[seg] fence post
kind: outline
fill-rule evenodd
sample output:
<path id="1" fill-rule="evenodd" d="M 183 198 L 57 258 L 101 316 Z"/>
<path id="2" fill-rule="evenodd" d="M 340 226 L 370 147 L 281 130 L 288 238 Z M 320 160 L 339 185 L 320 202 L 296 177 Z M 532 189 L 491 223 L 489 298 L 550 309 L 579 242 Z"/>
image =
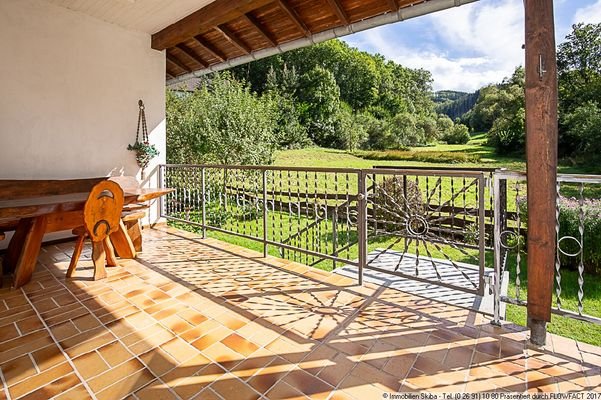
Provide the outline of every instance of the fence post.
<path id="1" fill-rule="evenodd" d="M 163 189 L 164 187 L 165 189 L 164 178 L 164 171 L 165 165 L 161 164 L 160 166 L 159 164 L 159 188 Z M 160 218 L 164 217 L 164 201 L 163 196 L 159 196 L 159 216 Z"/>
<path id="2" fill-rule="evenodd" d="M 493 175 L 493 188 L 494 208 L 493 212 L 494 218 L 493 235 L 494 257 L 494 267 L 493 298 L 494 316 L 492 324 L 500 326 L 500 308 L 501 282 L 503 271 L 501 264 L 501 233 L 502 226 L 500 186 L 500 178 L 498 172 L 494 172 Z"/>
<path id="3" fill-rule="evenodd" d="M 485 180 L 484 173 L 481 173 L 478 178 L 478 211 L 479 247 L 479 293 L 480 297 L 484 295 L 485 284 L 484 281 L 485 266 L 486 260 L 485 258 L 486 254 L 486 241 L 485 206 Z"/>
<path id="4" fill-rule="evenodd" d="M 206 192 L 206 174 L 205 169 L 203 166 L 201 169 L 201 188 L 202 210 L 202 238 L 206 240 L 206 201 L 207 197 Z"/>
<path id="5" fill-rule="evenodd" d="M 332 214 L 332 232 L 333 250 L 332 254 L 334 257 L 338 257 L 338 230 L 337 226 L 338 222 L 338 215 L 337 208 L 338 206 L 336 205 Z M 338 267 L 337 266 L 336 260 L 333 260 L 333 268 L 334 270 Z"/>
<path id="6" fill-rule="evenodd" d="M 366 175 L 362 169 L 358 174 L 358 192 L 357 196 L 358 218 L 357 224 L 358 234 L 358 248 L 359 252 L 358 257 L 358 281 L 359 285 L 363 285 L 363 272 L 367 262 L 367 239 L 368 241 L 367 232 L 367 197 L 365 181 Z"/>
<path id="7" fill-rule="evenodd" d="M 263 254 L 266 258 L 268 254 L 268 246 L 267 242 L 268 238 L 268 222 L 267 217 L 268 219 L 267 195 L 267 170 L 263 168 L 262 174 L 263 196 Z"/>

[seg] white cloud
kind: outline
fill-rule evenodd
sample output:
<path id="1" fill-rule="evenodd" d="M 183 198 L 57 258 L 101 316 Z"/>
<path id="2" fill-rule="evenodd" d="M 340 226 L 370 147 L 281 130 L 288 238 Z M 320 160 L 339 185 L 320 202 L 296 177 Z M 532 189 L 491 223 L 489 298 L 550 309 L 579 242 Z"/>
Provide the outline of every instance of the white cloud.
<path id="1" fill-rule="evenodd" d="M 385 26 L 361 33 L 361 39 L 349 41 L 360 46 L 364 45 L 405 66 L 416 68 L 425 68 L 433 73 L 435 90 L 450 89 L 472 91 L 486 84 L 497 82 L 510 75 L 516 66 L 523 64 L 524 21 L 522 0 L 500 0 L 493 2 L 480 2 L 448 10 L 424 17 L 412 22 L 419 23 L 424 32 L 435 35 L 425 45 L 423 38 L 407 38 L 402 34 L 403 28 L 401 23 L 395 26 Z"/>
<path id="2" fill-rule="evenodd" d="M 601 23 L 601 0 L 597 0 L 596 2 L 588 6 L 576 10 L 573 20 L 574 24 L 582 22 L 583 23 Z"/>

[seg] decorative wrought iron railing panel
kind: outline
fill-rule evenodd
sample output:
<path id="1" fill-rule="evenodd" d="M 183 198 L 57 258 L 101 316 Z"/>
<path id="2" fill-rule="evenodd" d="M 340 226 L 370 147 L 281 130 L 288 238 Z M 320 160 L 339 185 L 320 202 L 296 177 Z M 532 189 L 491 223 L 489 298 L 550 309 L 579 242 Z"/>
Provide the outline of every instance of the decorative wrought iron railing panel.
<path id="1" fill-rule="evenodd" d="M 594 241 L 598 238 L 587 229 L 591 219 L 601 219 L 601 176 L 559 174 L 557 179 L 556 234 L 555 291 L 552 310 L 554 314 L 594 323 L 601 324 L 601 309 L 587 309 L 586 292 L 594 292 L 593 296 L 598 296 L 599 288 L 586 285 L 593 273 L 599 273 L 599 261 L 592 256 L 588 257 L 588 249 L 597 247 L 601 244 Z M 495 210 L 501 210 L 495 213 L 494 237 L 495 249 L 495 320 L 500 321 L 500 302 L 522 306 L 527 306 L 527 270 L 526 266 L 527 248 L 527 181 L 525 173 L 505 171 L 497 171 L 494 177 Z M 503 285 L 508 288 L 507 295 L 501 295 Z"/>
<path id="2" fill-rule="evenodd" d="M 486 250 L 485 203 L 485 176 L 484 172 L 386 169 L 363 170 L 367 192 L 367 233 L 368 248 L 374 247 L 372 243 L 382 243 L 383 247 L 369 254 L 366 267 L 396 275 L 482 295 L 484 290 L 485 254 Z"/>

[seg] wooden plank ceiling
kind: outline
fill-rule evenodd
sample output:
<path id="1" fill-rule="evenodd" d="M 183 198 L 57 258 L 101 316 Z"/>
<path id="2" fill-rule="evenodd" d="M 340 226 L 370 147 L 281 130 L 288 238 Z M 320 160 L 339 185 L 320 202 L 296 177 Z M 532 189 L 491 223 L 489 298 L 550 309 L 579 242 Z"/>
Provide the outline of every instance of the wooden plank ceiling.
<path id="1" fill-rule="evenodd" d="M 199 70 L 260 50 L 272 47 L 334 28 L 351 24 L 366 19 L 424 2 L 424 0 L 236 0 L 216 0 L 179 21 L 152 35 L 152 48 L 159 50 L 166 50 L 167 56 L 166 75 L 168 79 Z"/>

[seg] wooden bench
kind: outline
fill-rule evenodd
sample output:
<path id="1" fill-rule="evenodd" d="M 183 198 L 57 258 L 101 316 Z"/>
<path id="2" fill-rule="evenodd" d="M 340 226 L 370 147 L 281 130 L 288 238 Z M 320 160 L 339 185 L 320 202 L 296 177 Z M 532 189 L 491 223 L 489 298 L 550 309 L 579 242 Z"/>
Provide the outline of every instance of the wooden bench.
<path id="1" fill-rule="evenodd" d="M 148 203 L 135 203 L 124 206 L 124 207 L 121 217 L 136 251 L 137 252 L 142 252 L 142 232 L 140 220 L 146 216 L 145 210 L 149 208 Z M 118 176 L 109 178 L 110 180 L 119 184 L 124 191 L 132 190 L 133 191 L 140 188 L 140 184 L 134 176 Z"/>

